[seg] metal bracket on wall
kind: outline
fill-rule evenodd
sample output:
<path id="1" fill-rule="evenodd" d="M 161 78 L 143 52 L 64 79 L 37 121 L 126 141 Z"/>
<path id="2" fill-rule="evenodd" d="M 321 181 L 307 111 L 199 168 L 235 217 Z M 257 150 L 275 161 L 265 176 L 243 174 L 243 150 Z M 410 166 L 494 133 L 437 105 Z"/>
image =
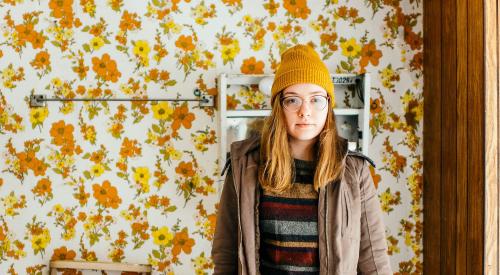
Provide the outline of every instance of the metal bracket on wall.
<path id="1" fill-rule="evenodd" d="M 30 97 L 30 107 L 42 107 L 46 106 L 45 102 L 52 101 L 194 101 L 199 102 L 199 107 L 214 107 L 215 100 L 213 95 L 201 95 L 199 99 L 188 99 L 180 98 L 172 99 L 150 98 L 140 99 L 142 98 L 48 98 L 44 95 L 40 94 L 32 94 Z"/>

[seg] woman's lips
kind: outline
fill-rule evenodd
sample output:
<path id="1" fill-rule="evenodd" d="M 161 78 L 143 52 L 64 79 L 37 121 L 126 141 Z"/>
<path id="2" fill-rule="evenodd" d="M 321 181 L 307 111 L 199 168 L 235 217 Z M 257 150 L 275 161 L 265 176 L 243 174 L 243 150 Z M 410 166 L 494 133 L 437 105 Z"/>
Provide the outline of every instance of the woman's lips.
<path id="1" fill-rule="evenodd" d="M 314 124 L 296 124 L 296 127 L 301 128 L 306 128 L 314 126 Z"/>

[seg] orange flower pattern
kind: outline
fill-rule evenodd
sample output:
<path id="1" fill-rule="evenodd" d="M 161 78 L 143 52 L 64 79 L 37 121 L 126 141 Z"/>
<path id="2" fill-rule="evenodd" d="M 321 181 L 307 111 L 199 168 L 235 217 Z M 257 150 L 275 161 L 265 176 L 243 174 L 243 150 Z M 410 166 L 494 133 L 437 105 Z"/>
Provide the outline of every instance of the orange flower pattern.
<path id="1" fill-rule="evenodd" d="M 264 72 L 264 62 L 260 61 L 257 61 L 255 57 L 250 57 L 252 58 L 245 59 L 241 67 L 241 72 L 245 74 L 263 74 Z"/>
<path id="2" fill-rule="evenodd" d="M 121 74 L 117 69 L 117 65 L 115 60 L 111 59 L 109 55 L 108 54 L 104 54 L 101 58 L 95 57 L 92 58 L 93 70 L 97 75 L 97 77 L 106 81 L 117 82 L 119 77 L 121 76 Z"/>
<path id="3" fill-rule="evenodd" d="M 94 192 L 93 195 L 94 197 L 97 201 L 99 205 L 103 207 L 108 208 L 108 207 L 116 209 L 122 201 L 120 197 L 118 196 L 116 187 L 112 186 L 111 185 L 109 181 L 105 180 L 102 184 L 103 185 L 95 184 L 92 187 Z"/>
<path id="4" fill-rule="evenodd" d="M 49 102 L 43 108 L 29 108 L 29 97 L 31 93 L 63 98 L 199 98 L 203 95 L 218 95 L 216 78 L 219 73 L 271 74 L 277 70 L 281 53 L 293 44 L 304 43 L 315 48 L 332 73 L 370 73 L 372 86 L 370 104 L 370 155 L 378 165 L 370 170 L 380 200 L 388 230 L 387 241 L 395 272 L 399 274 L 418 274 L 422 272 L 422 195 L 423 45 L 421 1 L 408 0 L 352 2 L 292 0 L 250 2 L 238 0 L 209 1 L 203 0 L 148 0 L 132 6 L 121 0 L 59 0 L 37 1 L 3 0 L 0 55 L 4 61 L 0 67 L 0 145 L 3 165 L 0 171 L 0 274 L 38 274 L 46 272 L 46 259 L 80 259 L 94 261 L 129 261 L 150 263 L 158 274 L 180 273 L 210 274 L 213 269 L 210 251 L 216 224 L 217 200 L 221 181 L 217 153 L 220 134 L 216 128 L 218 108 L 202 107 L 192 102 L 137 101 L 129 102 L 75 101 Z M 228 85 L 227 109 L 269 109 L 269 96 L 253 85 Z M 337 86 L 338 108 L 354 106 L 356 91 Z"/>

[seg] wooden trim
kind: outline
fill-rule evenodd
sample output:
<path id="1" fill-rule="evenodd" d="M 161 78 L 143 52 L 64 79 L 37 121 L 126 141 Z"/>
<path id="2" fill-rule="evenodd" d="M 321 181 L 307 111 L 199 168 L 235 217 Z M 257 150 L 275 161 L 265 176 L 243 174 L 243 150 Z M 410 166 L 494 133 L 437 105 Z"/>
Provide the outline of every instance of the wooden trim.
<path id="1" fill-rule="evenodd" d="M 485 87 L 484 82 L 485 78 L 484 69 L 485 60 L 484 43 L 484 1 L 470 1 L 468 4 L 468 18 L 470 18 L 467 23 L 468 31 L 468 44 L 467 48 L 468 52 L 467 58 L 468 62 L 468 81 L 467 85 L 468 103 L 467 122 L 468 134 L 467 143 L 468 147 L 467 151 L 468 171 L 468 226 L 467 231 L 469 236 L 467 244 L 467 274 L 483 274 L 484 270 L 484 236 L 485 180 L 485 100 Z"/>
<path id="2" fill-rule="evenodd" d="M 441 28 L 426 22 L 434 22 L 436 18 L 441 18 L 441 1 L 430 0 L 426 0 L 423 5 L 424 37 L 424 132 L 423 130 L 424 142 L 423 174 L 424 180 L 423 195 L 424 207 L 423 234 L 424 250 L 424 274 L 431 274 L 431 271 L 437 271 L 432 274 L 439 274 L 440 268 L 440 261 L 441 217 L 439 209 L 441 209 L 440 199 L 441 191 L 439 184 L 428 184 L 431 183 L 439 183 L 441 180 L 441 174 L 432 171 L 441 169 L 441 124 L 441 114 L 440 110 L 441 100 L 441 94 L 433 91 L 439 91 L 441 86 Z"/>
<path id="3" fill-rule="evenodd" d="M 468 0 L 457 0 L 457 17 L 462 19 L 456 21 L 455 25 L 457 29 L 457 80 L 456 84 L 458 93 L 457 94 L 457 110 L 456 119 L 461 122 L 457 124 L 457 152 L 460 152 L 462 160 L 467 160 L 467 133 L 468 129 L 467 120 L 468 106 L 467 93 L 462 91 L 467 91 L 468 75 L 467 69 L 468 67 L 467 58 L 468 54 L 467 45 L 467 8 L 467 4 Z M 468 207 L 467 202 L 468 187 L 467 174 L 468 161 L 458 161 L 456 166 L 457 180 L 456 184 L 457 186 L 457 205 L 456 222 L 457 232 L 456 241 L 457 241 L 455 262 L 456 270 L 456 274 L 467 274 L 467 216 Z"/>
<path id="4" fill-rule="evenodd" d="M 51 261 L 49 268 L 61 268 L 89 270 L 101 270 L 116 271 L 139 272 L 151 272 L 152 270 L 151 265 L 137 264 L 125 263 L 103 262 L 74 261 L 66 260 L 61 260 L 57 261 Z"/>
<path id="5" fill-rule="evenodd" d="M 499 219 L 499 190 L 500 186 L 499 171 L 499 124 L 500 120 L 499 103 L 499 98 L 498 94 L 500 90 L 499 63 L 499 5 L 499 0 L 485 0 L 485 7 L 486 26 L 485 27 L 486 37 L 485 41 L 486 45 L 486 73 L 485 77 L 486 89 L 486 161 L 486 211 L 485 234 L 486 241 L 485 250 L 485 274 L 489 275 L 500 274 L 499 239 L 500 232 Z"/>
<path id="6" fill-rule="evenodd" d="M 458 92 L 457 85 L 446 85 L 447 89 L 443 89 L 443 83 L 457 83 L 457 45 L 457 36 L 456 27 L 457 9 L 456 0 L 441 0 L 442 8 L 441 12 L 442 24 L 442 40 L 445 44 L 453 46 L 449 47 L 442 46 L 441 51 L 441 59 L 447 61 L 442 63 L 441 74 L 442 83 L 441 90 L 441 95 L 442 99 L 440 108 L 441 110 L 441 134 L 444 138 L 441 141 L 441 162 L 446 165 L 441 166 L 441 185 L 440 183 L 442 206 L 440 209 L 441 213 L 441 257 L 440 261 L 441 265 L 441 274 L 455 274 L 456 252 L 457 243 L 456 239 L 457 235 L 457 217 L 456 213 L 457 209 L 457 171 L 457 114 L 457 100 Z"/>

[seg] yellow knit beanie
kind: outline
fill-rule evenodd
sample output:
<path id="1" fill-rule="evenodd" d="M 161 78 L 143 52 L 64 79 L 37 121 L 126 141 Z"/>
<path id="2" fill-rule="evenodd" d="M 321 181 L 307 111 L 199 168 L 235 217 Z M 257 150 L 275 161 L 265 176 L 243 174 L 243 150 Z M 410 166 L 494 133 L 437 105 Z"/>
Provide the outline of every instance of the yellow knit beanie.
<path id="1" fill-rule="evenodd" d="M 328 70 L 326 66 L 320 58 L 316 51 L 308 45 L 301 45 L 299 44 L 288 49 L 281 55 L 281 63 L 275 75 L 271 91 L 272 96 L 271 99 L 273 103 L 277 94 L 289 86 L 301 83 L 311 83 L 323 87 L 327 92 L 330 98 L 330 103 L 332 107 L 334 104 L 334 86 Z"/>

